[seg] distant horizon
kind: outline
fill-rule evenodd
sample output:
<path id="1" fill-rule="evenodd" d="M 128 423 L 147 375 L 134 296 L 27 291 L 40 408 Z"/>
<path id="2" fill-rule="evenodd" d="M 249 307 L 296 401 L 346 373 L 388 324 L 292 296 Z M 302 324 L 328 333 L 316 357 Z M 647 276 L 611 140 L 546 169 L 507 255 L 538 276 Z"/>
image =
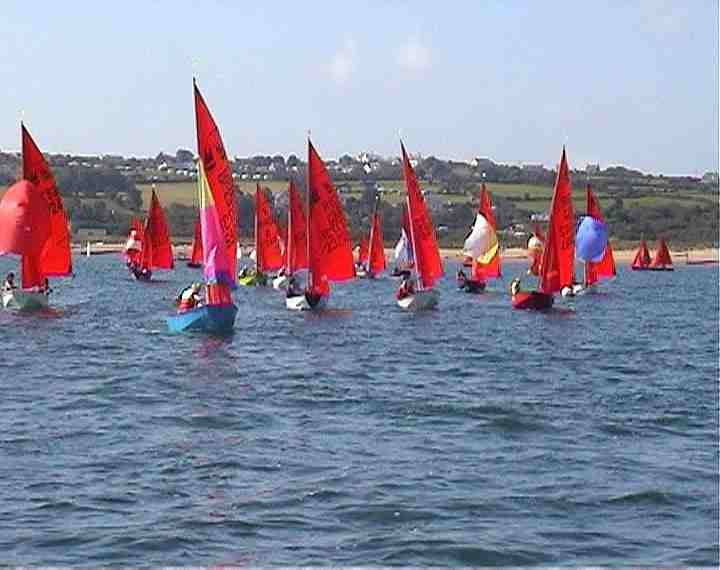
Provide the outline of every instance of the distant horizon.
<path id="1" fill-rule="evenodd" d="M 696 0 L 688 4 L 664 0 L 588 4 L 559 0 L 550 6 L 520 0 L 510 3 L 478 3 L 465 0 L 442 6 L 425 1 L 366 2 L 365 8 L 350 12 L 336 4 L 320 2 L 310 7 L 281 1 L 267 6 L 214 2 L 199 6 L 187 0 L 148 3 L 43 5 L 43 18 L 36 18 L 34 8 L 19 0 L 3 3 L 4 32 L 0 37 L 0 50 L 13 56 L 0 61 L 0 148 L 15 153 L 20 146 L 19 123 L 22 117 L 42 150 L 51 154 L 155 156 L 155 149 L 195 149 L 192 80 L 194 76 L 219 126 L 229 156 L 305 154 L 304 143 L 308 129 L 321 156 L 329 159 L 370 149 L 386 157 L 399 154 L 398 131 L 412 154 L 464 161 L 483 156 L 501 164 L 541 164 L 552 169 L 565 143 L 571 167 L 582 169 L 587 164 L 621 166 L 658 175 L 699 176 L 719 169 L 719 140 L 718 3 L 714 0 Z"/>

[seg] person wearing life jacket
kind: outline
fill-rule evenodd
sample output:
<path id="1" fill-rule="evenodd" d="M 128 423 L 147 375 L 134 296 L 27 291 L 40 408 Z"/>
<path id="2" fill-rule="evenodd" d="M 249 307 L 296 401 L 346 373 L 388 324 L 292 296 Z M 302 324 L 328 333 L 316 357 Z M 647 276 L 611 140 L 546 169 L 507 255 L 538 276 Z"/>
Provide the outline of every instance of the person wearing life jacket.
<path id="1" fill-rule="evenodd" d="M 521 281 L 518 277 L 511 282 L 510 289 L 511 294 L 513 298 L 521 291 Z"/>
<path id="2" fill-rule="evenodd" d="M 415 294 L 415 289 L 413 281 L 407 276 L 403 276 L 400 286 L 396 294 L 396 298 L 399 300 L 413 295 Z"/>
<path id="3" fill-rule="evenodd" d="M 286 291 L 286 297 L 288 298 L 295 297 L 303 295 L 303 292 L 299 289 L 297 281 L 295 275 L 291 275 L 289 278 Z"/>
<path id="4" fill-rule="evenodd" d="M 14 277 L 15 277 L 13 272 L 9 272 L 6 277 L 5 281 L 2 288 L 3 292 L 10 292 L 17 288 L 14 281 Z"/>
<path id="5" fill-rule="evenodd" d="M 193 283 L 181 292 L 176 299 L 178 313 L 189 311 L 199 306 L 201 302 L 200 292 L 201 288 L 201 283 Z"/>

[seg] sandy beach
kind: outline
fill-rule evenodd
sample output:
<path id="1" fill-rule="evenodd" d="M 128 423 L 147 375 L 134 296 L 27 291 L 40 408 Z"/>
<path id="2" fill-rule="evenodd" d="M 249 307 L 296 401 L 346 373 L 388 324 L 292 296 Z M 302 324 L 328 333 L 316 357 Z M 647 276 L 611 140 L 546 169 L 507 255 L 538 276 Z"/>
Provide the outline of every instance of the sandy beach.
<path id="1" fill-rule="evenodd" d="M 687 261 L 711 261 L 715 263 L 719 261 L 719 249 L 709 248 L 671 250 L 671 254 L 676 264 L 683 264 Z M 98 243 L 91 244 L 91 255 L 121 253 L 124 243 Z M 509 260 L 526 260 L 526 250 L 519 248 L 509 248 L 502 250 L 502 258 Z M 634 257 L 636 250 L 613 250 L 615 260 L 620 263 L 629 263 Z M 463 257 L 460 249 L 441 248 L 440 252 L 443 259 L 457 261 L 461 261 Z M 190 252 L 190 245 L 177 245 L 173 247 L 176 258 L 181 259 L 188 257 Z M 75 254 L 84 254 L 86 250 L 86 244 L 73 244 L 72 249 Z M 393 252 L 393 248 L 385 248 L 386 257 L 391 260 Z"/>

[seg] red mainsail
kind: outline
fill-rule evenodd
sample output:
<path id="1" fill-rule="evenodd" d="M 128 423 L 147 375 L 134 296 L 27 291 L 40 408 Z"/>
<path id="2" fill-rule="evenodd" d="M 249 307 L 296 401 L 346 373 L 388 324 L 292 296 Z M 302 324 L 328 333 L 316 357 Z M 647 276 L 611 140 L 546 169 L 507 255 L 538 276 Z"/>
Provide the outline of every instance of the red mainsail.
<path id="1" fill-rule="evenodd" d="M 351 240 L 342 206 L 323 162 L 308 138 L 308 167 L 309 214 L 309 264 L 312 287 L 321 289 L 323 293 L 327 292 L 326 281 L 341 281 L 352 279 L 355 275 Z"/>
<path id="2" fill-rule="evenodd" d="M 255 229 L 256 264 L 258 271 L 265 272 L 278 269 L 283 265 L 282 253 L 280 247 L 280 235 L 272 213 L 272 210 L 263 190 L 257 183 L 256 192 L 256 206 Z"/>
<path id="3" fill-rule="evenodd" d="M 229 286 L 234 287 L 237 271 L 237 218 L 234 186 L 230 167 L 219 130 L 194 80 L 193 82 L 197 133 L 197 146 L 199 155 L 218 217 L 223 240 L 225 244 L 229 275 L 222 274 L 218 278 Z"/>
<path id="4" fill-rule="evenodd" d="M 203 248 L 201 230 L 201 223 L 199 217 L 195 223 L 191 254 L 189 263 L 196 267 L 203 264 Z"/>
<path id="5" fill-rule="evenodd" d="M 571 186 L 565 148 L 563 147 L 562 154 L 554 188 L 548 225 L 547 239 L 544 246 L 539 281 L 539 290 L 545 293 L 550 294 L 560 291 L 564 286 L 571 286 L 574 280 L 575 220 L 572 201 Z"/>
<path id="6" fill-rule="evenodd" d="M 409 215 L 409 227 L 413 248 L 415 267 L 419 277 L 420 287 L 424 289 L 431 288 L 438 279 L 443 276 L 444 272 L 432 222 L 425 200 L 421 192 L 413 169 L 408 157 L 404 146 L 401 141 L 403 168 L 403 174 L 407 195 L 407 207 Z"/>
<path id="7" fill-rule="evenodd" d="M 23 178 L 33 183 L 43 194 L 48 204 L 50 219 L 50 236 L 39 259 L 40 269 L 45 276 L 64 276 L 72 273 L 72 266 L 68 225 L 62 199 L 57 188 L 56 182 L 47 162 L 25 126 L 21 123 L 22 150 L 23 162 Z"/>
<path id="8" fill-rule="evenodd" d="M 660 238 L 658 242 L 657 250 L 655 256 L 650 263 L 650 268 L 661 268 L 672 267 L 672 261 L 669 250 L 666 243 L 664 239 Z"/>
<path id="9" fill-rule="evenodd" d="M 368 269 L 371 275 L 377 275 L 386 269 L 386 263 L 384 249 L 384 243 L 382 231 L 380 214 L 376 211 L 373 215 L 370 236 L 368 256 Z"/>
<path id="10" fill-rule="evenodd" d="M 650 266 L 651 259 L 650 254 L 645 241 L 641 238 L 640 244 L 632 263 L 631 266 L 634 269 L 644 269 Z"/>
<path id="11" fill-rule="evenodd" d="M 472 270 L 472 279 L 481 281 L 501 277 L 500 252 L 499 247 L 497 252 L 488 263 L 481 263 L 473 259 Z M 494 231 L 497 231 L 497 223 L 494 215 L 491 198 L 486 188 L 485 183 L 481 183 L 480 202 L 478 213 L 485 217 L 485 218 Z"/>
<path id="12" fill-rule="evenodd" d="M 21 180 L 10 187 L 5 193 L 0 201 L 0 255 L 15 254 L 22 256 L 21 285 L 26 289 L 44 285 L 45 276 L 42 270 L 41 258 L 51 234 L 49 205 L 43 194 L 32 182 Z"/>
<path id="13" fill-rule="evenodd" d="M 307 243 L 306 220 L 301 199 L 297 191 L 293 180 L 290 179 L 288 187 L 288 209 L 287 240 L 285 250 L 285 260 L 284 265 L 288 273 L 292 274 L 301 269 L 305 269 L 308 267 L 307 256 Z"/>
<path id="14" fill-rule="evenodd" d="M 585 263 L 585 286 L 589 286 L 603 278 L 610 278 L 616 276 L 616 269 L 611 245 L 609 240 L 603 258 L 598 262 L 589 262 Z M 586 190 L 586 215 L 602 222 L 604 221 L 600 207 L 591 189 L 591 187 L 588 183 Z"/>
<path id="15" fill-rule="evenodd" d="M 148 215 L 143 233 L 143 248 L 141 266 L 144 269 L 157 268 L 170 270 L 174 267 L 172 247 L 170 241 L 168 228 L 164 214 L 154 189 L 153 188 Z"/>

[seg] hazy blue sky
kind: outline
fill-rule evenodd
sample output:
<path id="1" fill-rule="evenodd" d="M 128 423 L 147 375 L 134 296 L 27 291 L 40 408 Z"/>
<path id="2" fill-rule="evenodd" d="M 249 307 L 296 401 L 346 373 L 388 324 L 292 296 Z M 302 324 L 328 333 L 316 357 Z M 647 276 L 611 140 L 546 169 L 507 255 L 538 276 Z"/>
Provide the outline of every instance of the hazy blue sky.
<path id="1" fill-rule="evenodd" d="M 304 153 L 307 129 L 323 157 L 372 150 L 385 154 L 398 154 L 397 131 L 401 129 L 409 151 L 463 160 L 482 155 L 503 162 L 555 163 L 565 142 L 571 166 L 622 164 L 653 172 L 698 174 L 718 167 L 718 0 L 554 1 L 498 1 L 256 2 L 214 1 L 34 2 L 6 0 L 0 6 L 0 149 L 18 149 L 20 110 L 41 148 L 51 152 L 149 154 L 195 146 L 191 78 L 194 72 L 221 130 L 229 155 Z"/>

